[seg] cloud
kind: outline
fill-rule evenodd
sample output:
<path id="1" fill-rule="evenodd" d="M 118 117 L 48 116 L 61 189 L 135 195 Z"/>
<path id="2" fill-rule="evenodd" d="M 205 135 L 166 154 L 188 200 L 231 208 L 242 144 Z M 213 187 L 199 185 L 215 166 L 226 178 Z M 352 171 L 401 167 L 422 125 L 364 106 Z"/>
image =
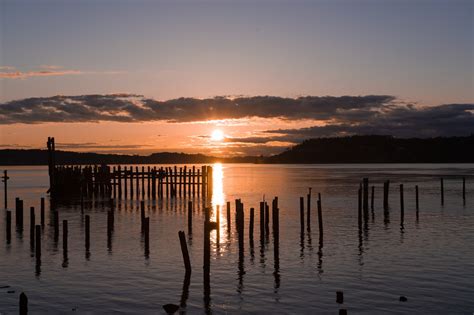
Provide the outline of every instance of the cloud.
<path id="1" fill-rule="evenodd" d="M 99 150 L 106 149 L 114 149 L 118 150 L 127 149 L 139 149 L 149 147 L 151 147 L 151 145 L 141 144 L 125 144 L 109 145 L 92 142 L 84 142 L 82 143 L 58 143 L 56 144 L 56 148 L 61 149 L 101 149 Z"/>
<path id="2" fill-rule="evenodd" d="M 24 72 L 18 71 L 4 72 L 0 72 L 0 78 L 3 79 L 24 79 L 32 77 L 40 77 L 57 76 L 74 75 L 78 75 L 83 74 L 83 72 L 76 70 L 41 70 L 39 71 L 28 71 Z"/>
<path id="3" fill-rule="evenodd" d="M 428 107 L 424 107 L 402 102 L 394 97 L 385 95 L 349 96 L 334 97 L 330 96 L 319 97 L 311 96 L 288 98 L 269 96 L 241 97 L 218 97 L 205 99 L 183 98 L 161 101 L 133 94 L 58 96 L 17 100 L 0 104 L 0 121 L 4 124 L 23 123 L 27 124 L 57 122 L 98 122 L 102 121 L 125 122 L 137 122 L 160 121 L 175 123 L 248 118 L 279 119 L 292 121 L 305 120 L 314 121 L 314 126 L 309 128 L 272 130 L 247 137 L 227 138 L 226 143 L 266 144 L 273 141 L 294 143 L 308 138 L 360 134 L 386 134 L 403 137 L 417 136 L 421 137 L 463 135 L 474 133 L 474 104 L 446 104 Z"/>
<path id="4" fill-rule="evenodd" d="M 395 100 L 393 96 L 377 95 L 362 96 L 322 97 L 313 97 L 287 98 L 268 96 L 245 97 L 233 98 L 218 97 L 206 99 L 182 98 L 165 101 L 160 101 L 133 94 L 113 94 L 105 95 L 56 96 L 43 98 L 31 98 L 7 102 L 0 105 L 0 116 L 5 123 L 81 122 L 113 121 L 120 122 L 162 121 L 175 122 L 190 122 L 212 120 L 248 118 L 252 117 L 269 118 L 279 118 L 289 120 L 311 119 L 326 120 L 333 119 L 335 115 L 355 115 L 350 111 L 368 111 L 390 105 Z"/>

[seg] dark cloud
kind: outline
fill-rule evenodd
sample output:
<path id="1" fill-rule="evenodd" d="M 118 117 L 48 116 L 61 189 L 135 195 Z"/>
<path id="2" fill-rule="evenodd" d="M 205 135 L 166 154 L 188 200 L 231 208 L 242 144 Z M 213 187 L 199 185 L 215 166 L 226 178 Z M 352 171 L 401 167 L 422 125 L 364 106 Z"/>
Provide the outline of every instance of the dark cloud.
<path id="1" fill-rule="evenodd" d="M 133 94 L 113 94 L 106 95 L 57 96 L 42 98 L 31 98 L 7 102 L 0 105 L 0 117 L 3 124 L 22 123 L 67 122 L 92 122 L 105 121 L 128 122 L 154 121 L 183 122 L 201 121 L 215 119 L 237 119 L 250 117 L 273 118 L 279 118 L 291 120 L 308 119 L 330 120 L 339 115 L 351 116 L 390 105 L 395 100 L 393 96 L 379 95 L 330 97 L 315 97 L 311 96 L 296 98 L 287 98 L 268 96 L 230 98 L 218 97 L 207 99 L 182 98 L 165 101 L 160 101 Z"/>
<path id="2" fill-rule="evenodd" d="M 270 139 L 281 141 L 299 142 L 309 138 L 354 135 L 390 135 L 398 137 L 418 137 L 455 136 L 463 136 L 474 134 L 474 104 L 447 104 L 433 107 L 416 108 L 412 106 L 391 106 L 382 112 L 368 114 L 358 118 L 346 116 L 339 116 L 337 121 L 333 123 L 329 123 L 323 126 L 315 126 L 307 128 L 293 129 L 267 130 Z"/>

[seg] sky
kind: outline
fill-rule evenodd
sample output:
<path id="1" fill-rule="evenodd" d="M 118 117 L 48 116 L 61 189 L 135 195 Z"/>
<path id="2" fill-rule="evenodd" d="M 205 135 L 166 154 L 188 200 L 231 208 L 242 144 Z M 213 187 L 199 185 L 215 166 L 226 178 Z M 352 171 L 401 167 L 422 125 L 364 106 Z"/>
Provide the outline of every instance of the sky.
<path id="1" fill-rule="evenodd" d="M 402 137 L 468 135 L 474 132 L 474 0 L 413 0 L 229 1 L 108 1 L 46 1 L 0 0 L 0 148 L 43 148 L 48 136 L 55 136 L 59 147 L 66 150 L 147 154 L 160 151 L 200 152 L 217 155 L 273 154 L 310 137 L 358 134 L 391 134 Z"/>

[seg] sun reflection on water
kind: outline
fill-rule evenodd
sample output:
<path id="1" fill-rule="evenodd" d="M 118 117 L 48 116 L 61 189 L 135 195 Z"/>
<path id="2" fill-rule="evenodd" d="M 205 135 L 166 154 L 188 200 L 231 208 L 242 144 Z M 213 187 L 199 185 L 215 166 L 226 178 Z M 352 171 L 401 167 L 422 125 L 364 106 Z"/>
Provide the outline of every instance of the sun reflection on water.
<path id="1" fill-rule="evenodd" d="M 214 163 L 213 166 L 213 189 L 211 202 L 212 204 L 212 213 L 210 217 L 211 221 L 219 222 L 218 230 L 211 231 L 211 241 L 218 246 L 220 242 L 221 237 L 218 237 L 218 233 L 220 233 L 226 229 L 227 225 L 225 212 L 225 197 L 223 185 L 223 180 L 224 176 L 223 167 L 221 163 Z M 219 221 L 216 216 L 219 208 Z"/>

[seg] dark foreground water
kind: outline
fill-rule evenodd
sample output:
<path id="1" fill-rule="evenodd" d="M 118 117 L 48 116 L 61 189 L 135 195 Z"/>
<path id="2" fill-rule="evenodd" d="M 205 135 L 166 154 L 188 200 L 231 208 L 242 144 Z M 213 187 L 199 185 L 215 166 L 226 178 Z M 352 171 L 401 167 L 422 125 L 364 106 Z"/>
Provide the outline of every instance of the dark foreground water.
<path id="1" fill-rule="evenodd" d="M 61 235 L 58 243 L 54 243 L 48 198 L 46 204 L 46 225 L 42 233 L 43 254 L 40 269 L 36 268 L 29 237 L 29 206 L 36 206 L 39 221 L 39 201 L 48 188 L 47 168 L 43 167 L 7 167 L 10 176 L 9 205 L 13 207 L 16 196 L 25 200 L 24 230 L 22 234 L 13 231 L 11 244 L 7 245 L 5 231 L 5 215 L 0 215 L 0 286 L 11 286 L 0 290 L 0 313 L 17 313 L 18 297 L 23 290 L 28 295 L 30 312 L 164 313 L 161 305 L 169 303 L 182 304 L 181 311 L 191 313 L 321 313 L 336 314 L 339 308 L 346 308 L 349 313 L 452 314 L 472 314 L 474 308 L 474 165 L 216 165 L 214 169 L 214 194 L 212 201 L 214 207 L 232 200 L 232 225 L 228 230 L 225 210 L 220 211 L 220 236 L 218 242 L 215 230 L 211 235 L 211 276 L 209 297 L 204 294 L 202 265 L 203 257 L 203 206 L 197 197 L 192 236 L 187 233 L 186 199 L 146 202 L 146 211 L 150 219 L 150 256 L 145 257 L 140 225 L 139 201 L 118 201 L 111 247 L 107 247 L 107 203 L 95 202 L 81 213 L 79 205 L 58 208 L 60 219 L 69 221 L 69 248 L 67 262 L 63 258 Z M 260 241 L 258 204 L 264 194 L 267 200 L 279 196 L 280 218 L 279 256 L 275 257 L 272 234 Z M 365 176 L 375 185 L 375 208 L 367 223 L 359 229 L 357 214 L 357 190 L 360 179 Z M 245 235 L 244 254 L 240 262 L 234 211 L 234 198 L 241 198 L 245 206 Z M 312 227 L 300 234 L 299 197 L 306 195 L 308 186 L 313 188 Z M 178 236 L 179 229 L 186 231 L 193 270 L 189 285 L 186 281 Z M 316 196 L 319 191 L 322 196 L 324 231 L 324 244 L 320 244 L 316 210 Z M 391 180 L 390 211 L 387 217 L 382 208 L 382 182 L 387 179 Z M 88 213 L 91 217 L 91 256 L 86 256 L 84 245 L 84 217 Z M 256 221 L 253 245 L 248 239 L 249 207 L 256 207 Z M 401 225 L 398 187 L 401 182 L 405 188 L 405 217 Z M 415 214 L 414 185 L 420 186 L 420 208 L 418 221 Z M 445 178 L 445 204 L 440 203 L 440 175 Z M 467 177 L 467 200 L 463 205 L 461 176 Z M 336 292 L 344 290 L 344 305 L 336 304 Z M 399 302 L 400 295 L 408 297 L 408 302 Z"/>

